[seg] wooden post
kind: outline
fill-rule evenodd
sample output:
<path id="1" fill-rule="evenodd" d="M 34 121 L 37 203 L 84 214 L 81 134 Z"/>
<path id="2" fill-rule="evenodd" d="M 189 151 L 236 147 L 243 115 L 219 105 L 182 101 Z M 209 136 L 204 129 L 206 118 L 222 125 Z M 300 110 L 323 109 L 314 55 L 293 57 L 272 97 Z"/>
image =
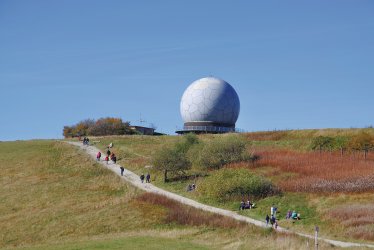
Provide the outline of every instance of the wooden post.
<path id="1" fill-rule="evenodd" d="M 315 250 L 318 250 L 318 237 L 319 227 L 317 226 L 315 226 Z"/>

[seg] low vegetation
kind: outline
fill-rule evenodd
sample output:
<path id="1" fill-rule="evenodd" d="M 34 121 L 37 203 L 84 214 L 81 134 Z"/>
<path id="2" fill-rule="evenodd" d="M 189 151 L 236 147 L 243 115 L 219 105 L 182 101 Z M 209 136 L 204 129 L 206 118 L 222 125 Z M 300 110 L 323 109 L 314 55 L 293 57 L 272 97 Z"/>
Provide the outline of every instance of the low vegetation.
<path id="1" fill-rule="evenodd" d="M 219 201 L 235 200 L 239 201 L 246 197 L 250 196 L 257 199 L 262 198 L 276 194 L 278 191 L 277 190 L 270 181 L 261 176 L 256 175 L 252 172 L 246 169 L 222 169 L 215 172 L 208 176 L 199 186 L 199 192 L 208 197 L 214 198 Z"/>

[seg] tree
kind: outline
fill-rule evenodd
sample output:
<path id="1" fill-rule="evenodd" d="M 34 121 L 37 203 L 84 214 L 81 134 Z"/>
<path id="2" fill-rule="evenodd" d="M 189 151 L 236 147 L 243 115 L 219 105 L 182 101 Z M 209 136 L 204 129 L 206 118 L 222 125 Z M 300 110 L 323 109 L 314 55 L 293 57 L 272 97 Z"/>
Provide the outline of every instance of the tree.
<path id="1" fill-rule="evenodd" d="M 155 155 L 152 160 L 152 163 L 156 170 L 163 171 L 164 173 L 164 182 L 168 182 L 168 173 L 171 173 L 180 175 L 184 175 L 186 170 L 190 169 L 191 167 L 191 162 L 187 159 L 186 154 L 182 151 L 176 149 L 178 148 L 175 147 L 171 148 L 164 148 L 158 151 Z"/>
<path id="2" fill-rule="evenodd" d="M 366 161 L 367 157 L 368 151 L 374 148 L 374 140 L 373 136 L 366 132 L 361 132 L 356 136 L 351 139 L 349 143 L 351 148 L 355 150 L 363 151 L 364 153 L 364 158 Z"/>
<path id="3" fill-rule="evenodd" d="M 246 150 L 246 146 L 245 142 L 242 137 L 235 135 L 229 135 L 219 138 L 215 139 L 201 146 L 194 156 L 195 158 L 194 162 L 199 166 L 208 169 L 218 169 L 227 164 L 236 162 L 245 161 L 251 161 L 251 156 Z"/>
<path id="4" fill-rule="evenodd" d="M 324 136 L 320 136 L 313 138 L 311 145 L 311 148 L 314 150 L 318 149 L 321 154 L 322 152 L 322 150 L 326 150 L 327 149 L 332 150 L 333 146 L 334 140 L 332 137 Z"/>
<path id="5" fill-rule="evenodd" d="M 346 150 L 348 146 L 348 141 L 349 141 L 347 137 L 344 137 L 341 136 L 334 138 L 334 147 L 340 150 L 341 156 L 343 156 L 344 152 L 344 150 Z"/>

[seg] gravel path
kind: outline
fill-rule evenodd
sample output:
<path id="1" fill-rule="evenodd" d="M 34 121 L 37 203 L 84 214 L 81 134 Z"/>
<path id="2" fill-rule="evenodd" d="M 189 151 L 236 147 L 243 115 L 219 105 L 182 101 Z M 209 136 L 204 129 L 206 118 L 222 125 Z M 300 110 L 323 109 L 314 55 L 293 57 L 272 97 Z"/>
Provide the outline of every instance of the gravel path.
<path id="1" fill-rule="evenodd" d="M 233 218 L 237 220 L 249 223 L 263 228 L 270 227 L 264 222 L 240 215 L 235 212 L 203 204 L 193 200 L 159 188 L 149 183 L 141 183 L 140 179 L 138 175 L 130 171 L 125 168 L 123 177 L 120 173 L 120 165 L 110 162 L 107 165 L 105 161 L 100 161 L 101 165 L 109 169 L 126 181 L 129 182 L 136 187 L 145 191 L 162 195 L 186 205 L 190 206 L 210 212 Z M 370 244 L 363 244 L 350 242 L 346 242 L 327 239 L 323 238 L 319 238 L 320 241 L 323 241 L 335 246 L 344 247 L 365 247 L 374 248 L 374 245 Z M 79 142 L 66 142 L 79 147 L 96 160 L 96 155 L 99 149 L 93 146 L 86 146 Z M 277 231 L 281 232 L 294 234 L 314 240 L 314 236 L 306 234 L 295 232 L 278 226 Z M 106 155 L 103 152 L 102 155 Z"/>

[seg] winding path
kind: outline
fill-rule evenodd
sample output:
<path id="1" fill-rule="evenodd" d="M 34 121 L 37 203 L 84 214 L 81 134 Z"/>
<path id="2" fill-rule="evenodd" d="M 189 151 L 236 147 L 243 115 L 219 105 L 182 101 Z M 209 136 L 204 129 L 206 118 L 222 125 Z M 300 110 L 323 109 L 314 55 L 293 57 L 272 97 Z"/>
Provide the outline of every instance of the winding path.
<path id="1" fill-rule="evenodd" d="M 210 212 L 233 218 L 234 219 L 255 225 L 263 228 L 270 227 L 264 222 L 240 215 L 235 212 L 223 209 L 218 208 L 200 203 L 196 201 L 159 188 L 149 183 L 141 183 L 140 179 L 138 175 L 126 169 L 124 170 L 124 174 L 125 175 L 121 176 L 120 171 L 120 165 L 112 163 L 107 164 L 103 161 L 100 161 L 101 165 L 109 169 L 126 181 L 131 183 L 134 186 L 144 191 L 162 195 L 181 203 L 190 206 Z M 374 248 L 374 244 L 367 244 L 350 242 L 346 242 L 334 240 L 323 238 L 317 238 L 321 241 L 323 241 L 335 246 L 344 247 L 365 247 Z M 86 146 L 79 142 L 66 142 L 68 143 L 77 146 L 89 154 L 92 158 L 96 159 L 96 155 L 99 149 L 93 146 Z M 314 236 L 297 232 L 292 231 L 278 226 L 277 231 L 287 233 L 294 234 L 314 240 Z"/>

